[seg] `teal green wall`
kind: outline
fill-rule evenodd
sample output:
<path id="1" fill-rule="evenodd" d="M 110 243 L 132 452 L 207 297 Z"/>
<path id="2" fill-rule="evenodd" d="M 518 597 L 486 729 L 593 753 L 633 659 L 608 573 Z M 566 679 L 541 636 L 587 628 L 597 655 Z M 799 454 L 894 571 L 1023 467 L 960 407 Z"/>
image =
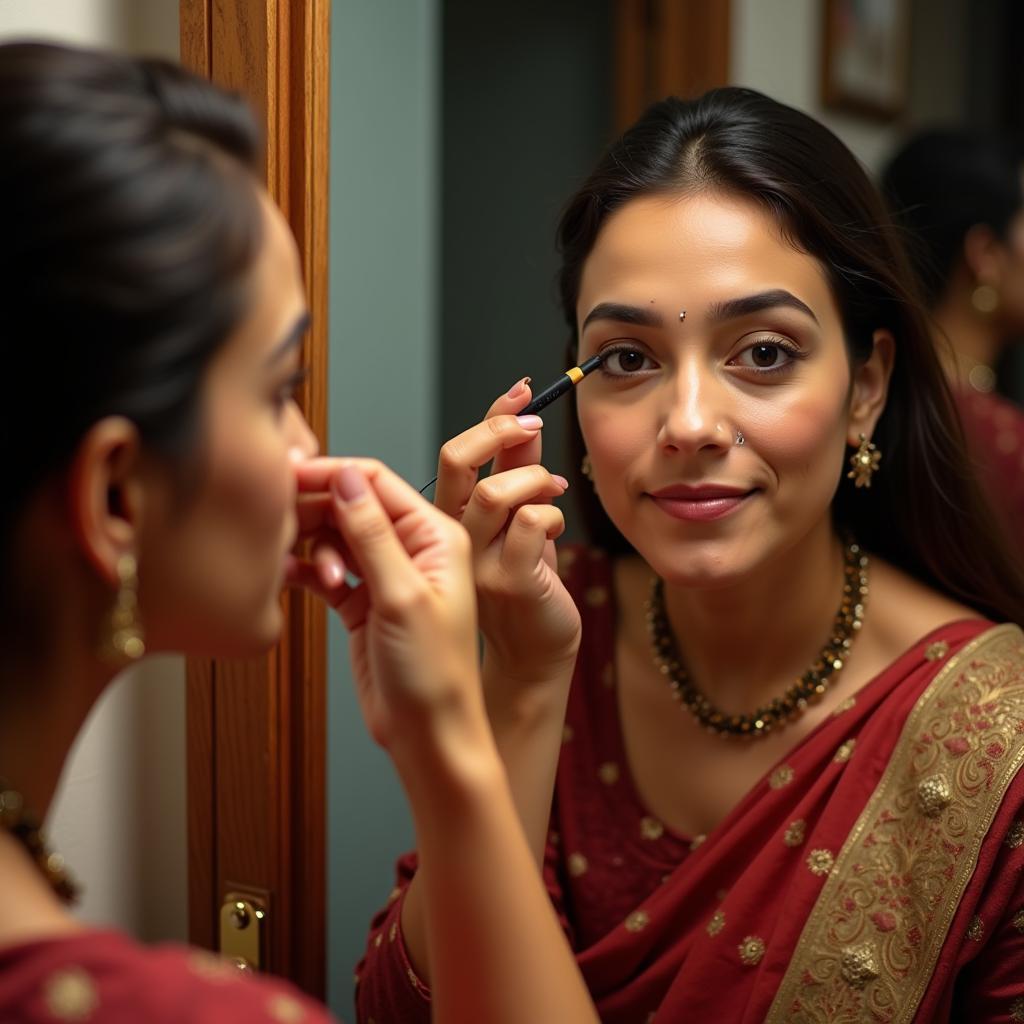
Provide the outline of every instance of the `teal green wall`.
<path id="1" fill-rule="evenodd" d="M 431 477 L 441 439 L 466 427 L 483 413 L 494 395 L 524 373 L 546 378 L 561 370 L 565 329 L 554 302 L 554 230 L 558 210 L 589 170 L 608 137 L 611 60 L 611 0 L 521 0 L 515 5 L 466 0 L 333 0 L 332 37 L 329 450 L 380 457 L 418 485 Z M 342 630 L 332 627 L 329 642 L 329 1000 L 336 1013 L 352 1021 L 352 968 L 362 953 L 369 920 L 391 890 L 394 857 L 411 845 L 412 831 L 401 792 L 386 756 L 367 740 L 352 694 Z M 563 469 L 560 409 L 549 418 L 551 465 Z"/>
<path id="2" fill-rule="evenodd" d="M 439 0 L 334 0 L 332 14 L 331 97 L 329 450 L 333 452 L 380 457 L 417 485 L 430 477 L 436 456 L 439 159 Z M 352 1021 L 353 968 L 362 951 L 370 917 L 385 900 L 391 886 L 394 856 L 411 845 L 412 833 L 404 801 L 387 757 L 368 740 L 352 692 L 344 633 L 333 621 L 329 638 L 328 803 L 328 997 L 334 1012 Z"/>
<path id="3" fill-rule="evenodd" d="M 564 359 L 568 330 L 556 301 L 555 277 L 559 264 L 554 243 L 559 212 L 592 169 L 611 135 L 612 7 L 610 0 L 520 0 L 515 4 L 484 3 L 479 0 L 444 0 L 443 137 L 443 230 L 441 424 L 443 436 L 452 436 L 480 418 L 494 399 L 521 377 L 529 374 L 540 388 L 566 368 Z M 563 403 L 545 414 L 544 462 L 552 471 L 567 474 L 567 408 Z M 574 504 L 570 497 L 560 504 L 571 519 Z"/>

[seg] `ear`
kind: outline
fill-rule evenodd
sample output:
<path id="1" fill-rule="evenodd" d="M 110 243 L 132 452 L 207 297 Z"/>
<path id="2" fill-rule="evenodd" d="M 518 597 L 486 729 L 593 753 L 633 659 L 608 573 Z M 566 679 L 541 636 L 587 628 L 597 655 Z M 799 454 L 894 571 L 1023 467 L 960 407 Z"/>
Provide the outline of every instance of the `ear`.
<path id="1" fill-rule="evenodd" d="M 963 246 L 963 258 L 972 281 L 976 284 L 998 285 L 1001 274 L 1003 249 L 1003 245 L 989 226 L 984 224 L 976 224 L 969 229 L 964 237 Z"/>
<path id="2" fill-rule="evenodd" d="M 122 417 L 108 417 L 94 425 L 79 443 L 71 463 L 68 488 L 68 510 L 73 531 L 84 555 L 101 577 L 113 586 L 118 580 L 117 565 L 123 554 L 136 554 L 143 507 L 144 489 L 141 478 L 141 440 L 134 424 Z"/>
<path id="3" fill-rule="evenodd" d="M 873 350 L 868 359 L 854 371 L 849 404 L 847 441 L 851 445 L 856 446 L 862 433 L 870 439 L 885 406 L 895 355 L 895 341 L 891 332 L 886 329 L 879 329 L 873 333 Z"/>

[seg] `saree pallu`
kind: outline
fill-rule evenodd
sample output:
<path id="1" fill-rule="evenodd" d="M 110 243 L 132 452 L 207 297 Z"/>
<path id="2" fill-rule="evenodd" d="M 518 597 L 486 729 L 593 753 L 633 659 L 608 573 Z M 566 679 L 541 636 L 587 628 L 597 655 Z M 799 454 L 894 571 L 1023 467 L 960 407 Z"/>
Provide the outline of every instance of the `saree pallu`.
<path id="1" fill-rule="evenodd" d="M 1024 633 L 974 620 L 949 624 L 921 639 L 789 752 L 706 837 L 677 834 L 645 809 L 630 776 L 619 720 L 614 665 L 615 614 L 609 562 L 600 552 L 569 548 L 560 553 L 563 577 L 584 614 L 584 640 L 569 700 L 545 865 L 547 886 L 604 1024 L 666 1024 L 684 1021 L 772 1022 L 1024 1021 L 1024 776 Z M 358 1019 L 383 1024 L 429 1021 L 429 991 L 408 962 L 399 922 L 402 893 L 415 870 L 415 858 L 405 857 L 390 906 L 375 919 L 367 955 L 359 966 Z"/>
<path id="2" fill-rule="evenodd" d="M 674 836 L 645 812 L 627 773 L 615 705 L 611 641 L 587 647 L 568 713 L 569 733 L 557 784 L 559 858 L 554 864 L 569 924 L 577 923 L 578 960 L 606 1024 L 691 1021 L 869 1021 L 1010 1020 L 1024 1017 L 1024 943 L 1020 871 L 1024 864 L 1024 788 L 1016 778 L 1024 753 L 1024 635 L 1015 627 L 971 621 L 950 624 L 924 638 L 840 707 L 766 775 L 707 837 Z M 677 843 L 675 864 L 645 898 L 613 922 L 592 912 L 601 890 L 614 892 L 616 879 L 601 868 L 621 856 L 620 872 L 641 859 L 658 864 L 665 840 Z M 592 635 L 614 636 L 609 571 L 601 560 L 588 556 L 571 570 Z M 604 821 L 614 813 L 620 825 L 609 837 L 594 802 L 595 775 L 603 784 Z M 622 827 L 639 814 L 639 827 Z M 618 847 L 611 856 L 601 840 Z"/>

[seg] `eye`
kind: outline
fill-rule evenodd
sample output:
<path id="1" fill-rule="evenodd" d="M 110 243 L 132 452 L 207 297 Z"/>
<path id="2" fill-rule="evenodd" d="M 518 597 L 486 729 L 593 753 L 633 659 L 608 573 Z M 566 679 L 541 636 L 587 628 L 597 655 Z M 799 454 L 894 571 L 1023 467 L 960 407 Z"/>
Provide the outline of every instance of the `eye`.
<path id="1" fill-rule="evenodd" d="M 641 349 L 632 345 L 617 345 L 606 348 L 601 353 L 604 357 L 600 370 L 607 375 L 617 377 L 623 377 L 637 374 L 643 371 L 648 371 L 657 368 L 657 364 Z"/>
<path id="2" fill-rule="evenodd" d="M 280 410 L 295 398 L 295 393 L 308 376 L 308 368 L 302 367 L 289 376 L 274 395 L 274 403 L 276 408 Z"/>
<path id="3" fill-rule="evenodd" d="M 741 352 L 734 361 L 734 365 L 764 373 L 782 370 L 796 360 L 804 358 L 806 354 L 782 339 L 769 338 L 759 340 Z"/>

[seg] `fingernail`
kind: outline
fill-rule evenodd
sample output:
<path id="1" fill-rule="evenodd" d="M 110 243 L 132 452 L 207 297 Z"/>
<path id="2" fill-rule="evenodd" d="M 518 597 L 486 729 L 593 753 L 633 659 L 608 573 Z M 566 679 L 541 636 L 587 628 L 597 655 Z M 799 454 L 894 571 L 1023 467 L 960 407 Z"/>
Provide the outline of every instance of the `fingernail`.
<path id="1" fill-rule="evenodd" d="M 322 573 L 325 578 L 324 582 L 331 586 L 335 586 L 341 582 L 343 574 L 340 566 L 333 562 L 327 564 L 322 567 Z"/>
<path id="2" fill-rule="evenodd" d="M 563 490 L 568 489 L 569 485 L 569 481 L 561 475 L 552 474 L 552 479 L 561 486 Z"/>
<path id="3" fill-rule="evenodd" d="M 531 379 L 530 377 L 525 377 L 512 386 L 512 388 L 507 392 L 507 397 L 514 398 L 520 395 L 524 390 L 526 385 L 530 383 Z"/>
<path id="4" fill-rule="evenodd" d="M 535 415 L 516 416 L 517 421 L 524 429 L 533 430 L 539 430 L 543 425 L 542 417 Z"/>
<path id="5" fill-rule="evenodd" d="M 367 494 L 366 481 L 360 472 L 352 466 L 342 466 L 332 478 L 332 487 L 336 495 L 346 504 L 353 504 L 365 498 Z"/>

